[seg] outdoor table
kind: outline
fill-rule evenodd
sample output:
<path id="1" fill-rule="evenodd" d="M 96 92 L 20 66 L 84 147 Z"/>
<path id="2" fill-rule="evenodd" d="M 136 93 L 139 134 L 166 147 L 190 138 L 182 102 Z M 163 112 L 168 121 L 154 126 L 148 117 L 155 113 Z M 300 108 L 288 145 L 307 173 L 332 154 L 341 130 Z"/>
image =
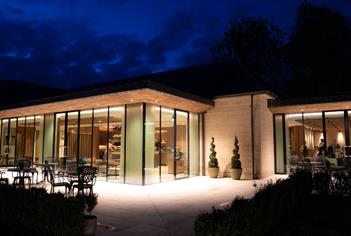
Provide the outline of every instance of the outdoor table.
<path id="1" fill-rule="evenodd" d="M 34 164 L 37 166 L 42 168 L 46 166 L 44 165 L 48 165 L 52 170 L 56 170 L 56 167 L 60 164 L 58 163 L 54 162 L 56 163 L 40 163 Z"/>
<path id="2" fill-rule="evenodd" d="M 340 172 L 344 172 L 346 170 L 345 166 L 332 166 L 331 164 L 330 169 L 332 173 Z"/>

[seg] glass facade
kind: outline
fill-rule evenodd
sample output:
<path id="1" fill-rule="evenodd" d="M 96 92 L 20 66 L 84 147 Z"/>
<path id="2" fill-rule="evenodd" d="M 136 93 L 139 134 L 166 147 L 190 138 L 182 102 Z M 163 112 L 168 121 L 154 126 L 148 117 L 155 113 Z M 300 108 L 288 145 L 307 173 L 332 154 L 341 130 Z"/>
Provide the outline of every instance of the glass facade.
<path id="1" fill-rule="evenodd" d="M 141 103 L 125 105 L 55 113 L 51 114 L 41 114 L 32 116 L 1 119 L 1 142 L 0 149 L 2 166 L 14 165 L 17 160 L 25 158 L 37 165 L 46 161 L 53 163 L 62 168 L 68 165 L 90 165 L 98 167 L 98 179 L 123 183 L 143 185 L 163 182 L 191 176 L 199 175 L 199 169 L 200 160 L 199 153 L 200 137 L 199 114 L 151 104 Z"/>
<path id="2" fill-rule="evenodd" d="M 322 153 L 326 158 L 327 156 L 329 162 L 336 165 L 346 165 L 346 159 L 344 155 L 345 146 L 350 146 L 350 134 L 349 121 L 351 118 L 351 111 L 324 111 L 322 112 L 296 113 L 294 114 L 278 114 L 274 115 L 274 127 L 275 149 L 275 173 L 289 173 L 289 166 L 297 162 L 307 159 L 314 161 L 318 154 Z"/>

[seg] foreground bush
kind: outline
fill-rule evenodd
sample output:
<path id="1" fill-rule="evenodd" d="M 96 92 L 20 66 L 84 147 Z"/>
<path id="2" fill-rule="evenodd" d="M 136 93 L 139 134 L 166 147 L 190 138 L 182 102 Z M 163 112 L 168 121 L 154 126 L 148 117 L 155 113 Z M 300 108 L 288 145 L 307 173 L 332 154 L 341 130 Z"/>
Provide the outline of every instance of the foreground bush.
<path id="1" fill-rule="evenodd" d="M 10 186 L 0 185 L 0 217 L 1 235 L 81 235 L 81 226 L 83 218 L 82 217 L 84 209 L 82 202 L 74 198 L 65 198 L 61 193 L 49 194 L 43 189 L 33 188 L 29 190 L 25 189 L 17 189 Z"/>
<path id="2" fill-rule="evenodd" d="M 263 235 L 271 230 L 278 224 L 286 219 L 289 214 L 293 214 L 296 208 L 301 205 L 311 193 L 313 184 L 311 174 L 307 172 L 299 172 L 285 180 L 279 180 L 275 183 L 270 182 L 259 190 L 251 200 L 239 198 L 234 200 L 230 207 L 223 209 L 215 209 L 210 213 L 203 213 L 198 216 L 194 227 L 195 235 L 224 235 Z"/>

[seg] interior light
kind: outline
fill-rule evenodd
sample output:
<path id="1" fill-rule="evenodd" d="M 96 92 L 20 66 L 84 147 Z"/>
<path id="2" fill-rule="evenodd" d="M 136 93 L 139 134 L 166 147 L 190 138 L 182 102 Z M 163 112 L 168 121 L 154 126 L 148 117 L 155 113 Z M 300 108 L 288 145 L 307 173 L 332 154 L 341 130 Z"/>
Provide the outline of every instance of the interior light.
<path id="1" fill-rule="evenodd" d="M 92 110 L 83 110 L 85 111 L 81 111 L 80 114 L 91 114 L 92 112 Z"/>
<path id="2" fill-rule="evenodd" d="M 341 130 L 338 131 L 337 141 L 340 146 L 341 146 L 345 145 L 345 141 L 344 136 Z"/>
<path id="3" fill-rule="evenodd" d="M 333 112 L 326 112 L 327 115 L 342 115 L 345 113 L 342 111 L 337 111 Z"/>
<path id="4" fill-rule="evenodd" d="M 107 108 L 104 108 L 100 109 L 96 109 L 95 108 L 94 113 L 99 113 L 106 112 L 109 110 Z"/>
<path id="5" fill-rule="evenodd" d="M 121 111 L 122 109 L 122 107 L 112 107 L 114 108 L 110 108 L 110 112 L 113 111 Z"/>
<path id="6" fill-rule="evenodd" d="M 302 118 L 302 114 L 301 113 L 297 113 L 295 114 L 290 114 L 286 116 L 289 118 Z"/>

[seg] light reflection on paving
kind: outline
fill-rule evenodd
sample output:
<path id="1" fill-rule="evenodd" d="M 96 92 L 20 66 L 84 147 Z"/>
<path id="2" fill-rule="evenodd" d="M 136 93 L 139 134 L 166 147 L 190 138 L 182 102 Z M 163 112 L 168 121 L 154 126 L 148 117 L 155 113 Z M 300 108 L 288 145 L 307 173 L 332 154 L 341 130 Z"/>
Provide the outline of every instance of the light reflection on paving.
<path id="1" fill-rule="evenodd" d="M 93 213 L 98 216 L 99 223 L 115 227 L 115 230 L 107 230 L 101 227 L 97 228 L 97 235 L 138 235 L 142 234 L 159 235 L 192 235 L 193 224 L 197 216 L 200 212 L 212 210 L 212 206 L 223 208 L 229 205 L 236 196 L 241 196 L 247 198 L 252 197 L 257 190 L 254 186 L 254 181 L 248 180 L 235 181 L 229 178 L 223 178 L 213 179 L 203 176 L 146 186 L 138 186 L 104 182 L 98 181 L 94 189 L 95 192 L 99 194 L 98 204 Z M 274 181 L 279 178 L 284 178 L 287 176 L 279 175 L 275 175 L 268 178 L 255 181 L 258 187 L 270 180 Z"/>
<path id="2" fill-rule="evenodd" d="M 267 178 L 255 181 L 249 180 L 233 180 L 229 178 L 222 178 L 212 179 L 205 176 L 194 177 L 165 183 L 143 186 L 121 184 L 102 181 L 98 181 L 94 187 L 94 192 L 98 194 L 98 204 L 92 213 L 98 216 L 98 225 L 96 235 L 108 235 L 129 236 L 145 234 L 165 236 L 192 235 L 193 225 L 197 215 L 201 212 L 210 211 L 213 206 L 220 208 L 224 208 L 230 205 L 233 200 L 236 196 L 241 196 L 247 198 L 252 197 L 259 187 L 271 180 L 274 181 L 280 178 L 286 178 L 286 175 L 274 175 Z M 45 187 L 49 192 L 51 184 L 47 183 L 36 185 Z M 12 183 L 12 178 L 8 171 L 5 177 L 9 177 L 9 182 Z M 42 176 L 39 172 L 39 180 Z"/>

